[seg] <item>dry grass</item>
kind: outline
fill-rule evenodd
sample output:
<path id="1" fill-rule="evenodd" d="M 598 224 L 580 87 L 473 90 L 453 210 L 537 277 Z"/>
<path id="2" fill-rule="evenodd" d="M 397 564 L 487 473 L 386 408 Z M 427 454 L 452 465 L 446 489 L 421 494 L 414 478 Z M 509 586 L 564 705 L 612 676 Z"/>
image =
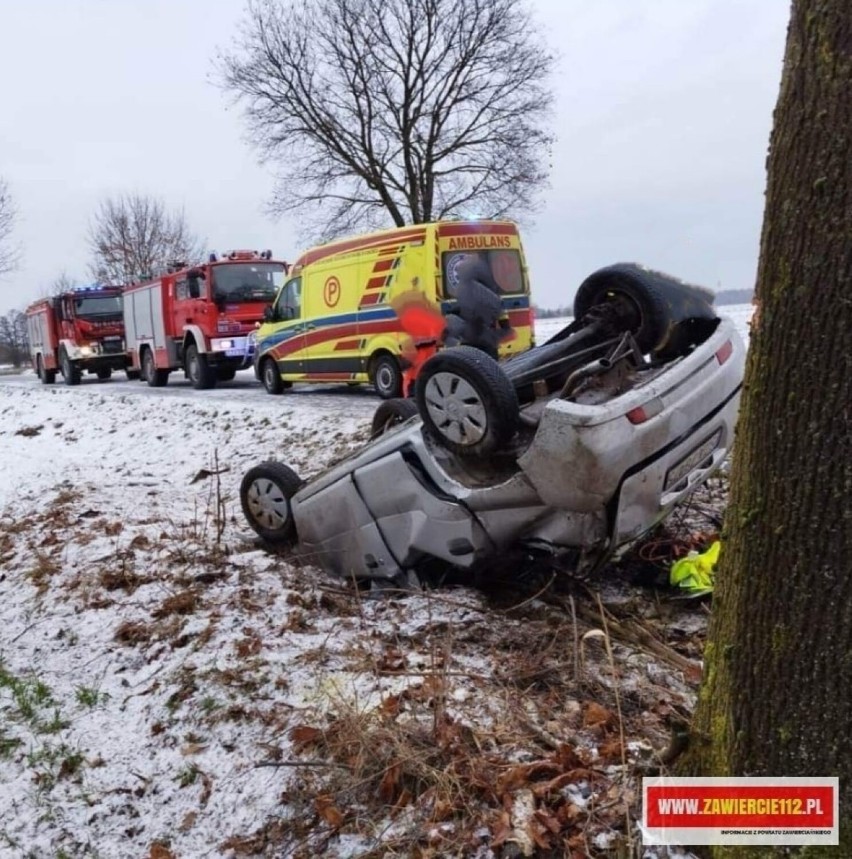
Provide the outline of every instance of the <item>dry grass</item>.
<path id="1" fill-rule="evenodd" d="M 34 553 L 34 563 L 25 573 L 26 577 L 36 589 L 37 593 L 41 594 L 45 593 L 49 586 L 51 579 L 59 573 L 61 568 L 55 557 L 49 552 L 42 551 L 37 549 Z"/>
<path id="2" fill-rule="evenodd" d="M 152 611 L 153 618 L 161 619 L 173 615 L 186 615 L 194 613 L 199 607 L 200 603 L 200 593 L 195 589 L 188 589 L 169 596 L 161 602 L 159 606 Z"/>

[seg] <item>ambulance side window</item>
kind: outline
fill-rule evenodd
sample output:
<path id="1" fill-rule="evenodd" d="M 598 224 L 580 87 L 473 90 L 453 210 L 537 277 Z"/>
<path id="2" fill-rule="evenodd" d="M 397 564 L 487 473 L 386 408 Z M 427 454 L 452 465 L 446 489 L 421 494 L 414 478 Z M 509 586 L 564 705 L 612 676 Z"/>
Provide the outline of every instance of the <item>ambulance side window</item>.
<path id="1" fill-rule="evenodd" d="M 287 282 L 280 293 L 276 306 L 275 318 L 280 321 L 286 321 L 300 318 L 301 314 L 301 277 L 296 277 Z"/>

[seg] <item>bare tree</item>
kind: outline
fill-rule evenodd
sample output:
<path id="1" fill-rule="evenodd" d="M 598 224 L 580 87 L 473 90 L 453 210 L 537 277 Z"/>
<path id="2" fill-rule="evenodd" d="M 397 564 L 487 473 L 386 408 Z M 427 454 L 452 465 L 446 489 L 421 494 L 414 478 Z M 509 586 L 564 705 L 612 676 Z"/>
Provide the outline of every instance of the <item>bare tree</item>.
<path id="1" fill-rule="evenodd" d="M 311 216 L 308 221 L 327 237 L 392 220 L 398 226 L 458 215 L 504 216 L 532 209 L 535 196 L 545 183 L 551 137 L 545 128 L 553 98 L 545 85 L 553 60 L 538 39 L 523 0 L 250 0 L 242 38 L 236 51 L 220 61 L 224 85 L 245 103 L 252 137 L 264 159 L 280 164 L 280 179 L 272 204 L 273 212 L 297 211 L 304 225 L 306 203 Z"/>
<path id="2" fill-rule="evenodd" d="M 7 361 L 15 367 L 20 367 L 28 358 L 29 345 L 26 315 L 18 310 L 11 310 L 4 316 L 0 317 L 0 355 L 3 361 Z"/>
<path id="3" fill-rule="evenodd" d="M 76 279 L 70 275 L 63 269 L 47 287 L 42 289 L 42 297 L 49 297 L 56 296 L 71 291 L 80 285 Z"/>
<path id="4" fill-rule="evenodd" d="M 0 275 L 10 272 L 16 267 L 18 259 L 18 249 L 10 243 L 10 239 L 17 214 L 6 182 L 0 178 Z"/>
<path id="5" fill-rule="evenodd" d="M 183 211 L 168 213 L 163 202 L 153 197 L 137 194 L 127 194 L 103 200 L 95 214 L 89 228 L 89 243 L 92 254 L 91 273 L 101 282 L 126 283 L 148 277 L 174 260 L 191 261 L 200 258 L 202 250 L 198 239 L 190 232 Z"/>

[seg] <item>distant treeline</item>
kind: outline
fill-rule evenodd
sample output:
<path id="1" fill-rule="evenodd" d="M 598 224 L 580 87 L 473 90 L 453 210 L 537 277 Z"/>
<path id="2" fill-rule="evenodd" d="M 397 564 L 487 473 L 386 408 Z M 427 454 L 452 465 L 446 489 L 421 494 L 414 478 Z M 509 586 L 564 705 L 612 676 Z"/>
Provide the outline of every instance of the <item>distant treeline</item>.
<path id="1" fill-rule="evenodd" d="M 541 319 L 573 316 L 573 307 L 543 308 L 533 305 L 534 314 L 536 319 Z"/>
<path id="2" fill-rule="evenodd" d="M 738 289 L 736 290 L 725 290 L 715 293 L 715 297 L 714 304 L 719 305 L 746 304 L 751 302 L 753 298 L 753 290 L 749 289 Z M 573 306 L 568 306 L 553 308 L 542 308 L 533 304 L 534 313 L 536 318 L 542 319 L 573 316 Z"/>
<path id="3" fill-rule="evenodd" d="M 754 294 L 752 289 L 738 289 L 736 290 L 724 290 L 716 293 L 715 304 L 720 305 L 743 304 L 751 303 Z"/>

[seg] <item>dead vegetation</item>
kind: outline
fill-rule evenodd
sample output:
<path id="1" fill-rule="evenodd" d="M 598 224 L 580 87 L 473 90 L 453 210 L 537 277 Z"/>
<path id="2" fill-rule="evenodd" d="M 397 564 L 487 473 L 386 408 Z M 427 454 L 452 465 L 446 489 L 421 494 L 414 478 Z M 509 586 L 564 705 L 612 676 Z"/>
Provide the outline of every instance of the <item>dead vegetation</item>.
<path id="1" fill-rule="evenodd" d="M 187 763 L 144 786 L 179 804 L 171 839 L 141 848 L 182 854 L 179 841 L 206 825 L 218 834 L 206 849 L 234 856 L 330 856 L 343 838 L 354 857 L 595 857 L 636 855 L 641 777 L 669 764 L 672 738 L 692 712 L 707 612 L 700 602 L 673 601 L 672 594 L 634 583 L 638 576 L 653 582 L 675 556 L 708 536 L 715 526 L 699 508 L 682 516 L 590 583 L 542 570 L 478 588 L 450 587 L 374 602 L 346 584 L 257 551 L 214 523 L 221 506 L 214 499 L 209 524 L 145 519 L 117 522 L 101 515 L 80 516 L 80 492 L 67 487 L 25 524 L 0 521 L 0 559 L 30 558 L 24 574 L 43 606 L 54 595 L 58 604 L 102 616 L 112 661 L 141 670 L 144 678 L 125 687 L 119 673 L 112 687 L 84 697 L 124 721 L 126 708 L 138 700 L 138 732 L 148 758 L 178 750 Z M 241 782 L 253 767 L 267 774 L 268 813 L 250 827 L 208 820 L 218 792 Z M 89 766 L 69 753 L 39 771 L 46 789 L 84 777 Z M 208 756 L 216 752 L 239 759 L 227 781 Z M 0 735 L 0 749 L 25 762 L 18 736 Z M 73 626 L 56 641 L 72 649 L 77 639 Z M 92 747 L 85 758 L 109 763 L 108 755 Z M 83 562 L 67 546 L 86 552 Z"/>
<path id="2" fill-rule="evenodd" d="M 325 721 L 292 725 L 288 735 L 292 758 L 280 746 L 268 751 L 261 765 L 297 769 L 301 776 L 280 797 L 292 826 L 270 828 L 223 844 L 235 850 L 266 843 L 295 856 L 319 855 L 342 832 L 360 836 L 372 846 L 359 855 L 412 856 L 474 855 L 486 847 L 500 855 L 602 856 L 619 844 L 626 850 L 632 834 L 630 822 L 638 813 L 638 775 L 663 764 L 654 751 L 667 745 L 669 734 L 691 708 L 692 682 L 676 672 L 687 660 L 647 630 L 676 673 L 657 675 L 666 685 L 638 682 L 628 666 L 643 645 L 629 632 L 624 642 L 608 637 L 605 614 L 599 614 L 593 627 L 562 612 L 564 600 L 555 597 L 551 610 L 541 603 L 519 617 L 485 609 L 477 622 L 468 623 L 466 639 L 477 638 L 488 669 L 468 667 L 469 643 L 454 642 L 441 620 L 406 641 L 373 632 L 372 654 L 360 651 L 353 668 L 377 678 L 405 678 L 405 684 L 372 704 L 349 698 L 334 685 L 326 692 Z M 322 664 L 319 650 L 311 656 L 318 672 Z M 631 627 L 615 622 L 619 634 Z"/>

